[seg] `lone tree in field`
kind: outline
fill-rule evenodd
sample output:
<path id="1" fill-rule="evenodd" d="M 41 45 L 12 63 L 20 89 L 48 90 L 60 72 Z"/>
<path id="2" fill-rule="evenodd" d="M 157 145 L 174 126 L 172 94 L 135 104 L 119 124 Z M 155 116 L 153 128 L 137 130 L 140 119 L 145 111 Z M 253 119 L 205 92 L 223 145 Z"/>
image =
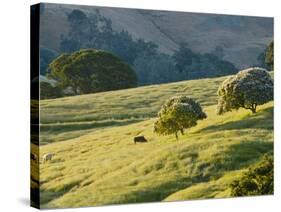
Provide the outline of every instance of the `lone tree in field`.
<path id="1" fill-rule="evenodd" d="M 154 124 L 154 132 L 160 135 L 166 135 L 175 134 L 177 141 L 178 139 L 178 131 L 183 135 L 185 129 L 192 127 L 196 125 L 198 120 L 206 119 L 206 114 L 202 110 L 200 104 L 196 102 L 192 99 L 185 96 L 177 96 L 173 97 L 165 102 L 158 114 L 158 118 Z"/>
<path id="2" fill-rule="evenodd" d="M 63 89 L 70 88 L 72 89 L 74 94 L 83 94 L 114 90 L 135 87 L 137 84 L 137 78 L 135 73 L 130 66 L 125 63 L 120 59 L 112 54 L 104 51 L 92 49 L 86 49 L 75 52 L 71 54 L 62 54 L 52 62 L 49 66 L 51 71 L 48 77 L 52 78 L 58 81 L 58 85 Z"/>
<path id="3" fill-rule="evenodd" d="M 256 109 L 258 105 L 261 105 L 273 100 L 273 81 L 271 77 L 268 72 L 264 69 L 255 67 L 240 71 L 234 76 L 232 76 L 225 80 L 219 88 L 218 93 L 219 98 L 218 103 L 217 113 L 220 114 L 236 109 L 243 108 L 248 109 L 252 111 L 252 113 L 256 113 Z"/>

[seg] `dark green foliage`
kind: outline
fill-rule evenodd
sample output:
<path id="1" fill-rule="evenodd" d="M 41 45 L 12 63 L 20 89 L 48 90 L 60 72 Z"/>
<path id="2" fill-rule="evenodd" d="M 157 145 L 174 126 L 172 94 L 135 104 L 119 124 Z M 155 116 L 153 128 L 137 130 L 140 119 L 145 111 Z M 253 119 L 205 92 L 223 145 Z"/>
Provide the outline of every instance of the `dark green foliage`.
<path id="1" fill-rule="evenodd" d="M 61 35 L 61 50 L 64 52 L 71 52 L 76 51 L 82 48 L 86 48 L 84 39 L 85 40 L 86 39 L 89 41 L 86 43 L 90 43 L 95 42 L 91 38 L 90 33 L 96 34 L 97 23 L 96 19 L 89 20 L 84 12 L 80 11 L 82 10 L 74 9 L 68 16 L 68 21 L 70 25 L 70 28 L 68 36 Z"/>
<path id="2" fill-rule="evenodd" d="M 202 72 L 206 71 L 208 72 L 204 75 L 211 76 L 221 76 L 233 74 L 237 72 L 237 70 L 235 66 L 231 63 L 227 61 L 223 60 L 219 58 L 216 55 L 208 53 L 206 54 L 201 55 L 199 62 L 202 64 L 199 69 Z"/>
<path id="3" fill-rule="evenodd" d="M 70 21 L 70 23 L 77 25 L 82 24 L 87 18 L 87 16 L 80 10 L 76 9 L 72 11 L 68 16 L 68 21 Z"/>
<path id="4" fill-rule="evenodd" d="M 176 66 L 176 67 L 180 72 L 184 71 L 184 69 L 188 66 L 192 65 L 192 61 L 194 56 L 195 58 L 195 54 L 192 51 L 192 50 L 187 47 L 187 43 L 181 43 L 179 49 L 174 53 L 173 58 L 175 62 Z"/>
<path id="5" fill-rule="evenodd" d="M 270 101 L 273 100 L 273 81 L 271 77 L 268 72 L 264 69 L 255 67 L 257 68 L 251 68 L 241 71 L 235 75 L 230 77 L 224 81 L 218 90 L 218 94 L 219 98 L 218 103 L 218 115 L 234 109 L 239 109 L 240 107 L 251 110 L 254 114 L 258 105 L 261 105 Z"/>
<path id="6" fill-rule="evenodd" d="M 235 181 L 230 185 L 231 187 L 231 195 L 234 196 L 241 196 L 260 195 L 264 195 L 273 194 L 274 186 L 274 179 L 273 168 L 274 170 L 273 161 L 273 157 L 268 155 L 265 155 L 260 163 L 259 163 L 254 167 L 249 169 L 243 176 L 239 181 Z"/>
<path id="7" fill-rule="evenodd" d="M 179 47 L 179 50 L 172 56 L 160 52 L 157 45 L 150 41 L 145 41 L 142 39 L 134 39 L 130 33 L 124 30 L 117 32 L 113 30 L 111 20 L 103 17 L 97 8 L 94 13 L 86 14 L 80 10 L 73 10 L 68 16 L 68 20 L 70 24 L 69 34 L 61 36 L 61 52 L 73 52 L 82 49 L 88 48 L 101 49 L 110 52 L 119 57 L 134 68 L 138 76 L 138 85 L 149 84 L 162 83 L 181 80 L 220 76 L 236 73 L 236 69 L 232 63 L 223 60 L 218 56 L 223 56 L 223 49 L 218 45 L 212 54 L 199 54 L 194 52 L 188 48 L 186 43 L 182 43 Z"/>
<path id="8" fill-rule="evenodd" d="M 105 91 L 129 88 L 136 86 L 137 82 L 136 76 L 134 72 L 130 67 L 130 66 L 123 62 L 117 57 L 110 53 L 104 51 L 91 49 L 86 49 L 75 52 L 71 54 L 62 54 L 51 63 L 50 66 L 51 74 L 50 72 L 49 77 L 54 79 L 58 81 L 58 85 L 63 89 L 71 87 L 72 91 L 76 94 L 84 94 Z"/>
<path id="9" fill-rule="evenodd" d="M 64 52 L 71 52 L 76 51 L 83 48 L 89 48 L 102 49 L 111 52 L 116 55 L 122 59 L 126 62 L 132 65 L 134 61 L 138 54 L 145 52 L 151 53 L 152 52 L 156 52 L 157 47 L 158 46 L 151 42 L 146 42 L 141 39 L 134 41 L 132 37 L 128 32 L 123 30 L 119 32 L 113 32 L 111 20 L 104 17 L 100 14 L 99 10 L 97 10 L 92 14 L 88 16 L 80 10 L 73 10 L 68 16 L 68 20 L 70 24 L 70 30 L 68 36 L 61 36 L 61 50 Z"/>
<path id="10" fill-rule="evenodd" d="M 272 41 L 258 56 L 258 58 L 257 58 L 259 66 L 267 69 L 272 70 L 274 69 L 274 42 Z"/>
<path id="11" fill-rule="evenodd" d="M 265 54 L 265 62 L 270 69 L 273 70 L 274 68 L 274 42 L 272 41 L 268 46 L 266 49 Z"/>
<path id="12" fill-rule="evenodd" d="M 186 74 L 183 72 L 177 72 L 174 63 L 173 59 L 169 55 L 165 54 L 156 54 L 152 56 L 145 54 L 141 55 L 139 55 L 135 60 L 133 65 L 139 80 L 140 84 L 153 84 L 166 83 L 176 81 L 180 81 L 186 78 Z"/>
<path id="13" fill-rule="evenodd" d="M 224 56 L 224 51 L 223 47 L 219 46 L 216 46 L 214 51 L 211 53 L 213 54 L 217 57 L 219 58 L 223 58 Z"/>
<path id="14" fill-rule="evenodd" d="M 126 31 L 122 30 L 121 32 L 112 32 L 112 34 L 108 39 L 106 42 L 108 46 L 104 48 L 107 49 L 121 58 L 128 63 L 132 65 L 134 64 L 134 62 L 139 55 L 147 55 L 152 56 L 157 54 L 157 50 L 158 46 L 152 42 L 146 42 L 142 39 L 137 39 L 139 40 L 134 41 L 131 35 Z"/>
<path id="15" fill-rule="evenodd" d="M 132 45 L 133 41 L 133 39 L 131 35 L 126 31 L 123 30 L 119 33 L 117 33 L 110 37 L 111 41 L 111 45 L 109 45 L 105 48 L 107 48 L 124 60 L 128 63 L 131 64 L 132 64 L 134 60 L 137 56 L 137 49 L 136 45 Z"/>
<path id="16" fill-rule="evenodd" d="M 219 58 L 218 55 L 223 56 L 223 49 L 220 47 L 216 47 L 215 51 L 212 53 L 201 54 L 193 52 L 191 49 L 189 49 L 186 43 L 182 43 L 177 51 L 174 53 L 173 58 L 175 62 L 175 65 L 178 71 L 186 73 L 187 79 L 193 79 L 207 77 L 221 76 L 236 73 L 237 69 L 233 64 L 229 62 Z"/>
<path id="17" fill-rule="evenodd" d="M 40 50 L 40 74 L 43 75 L 47 74 L 48 68 L 48 66 L 52 61 L 54 59 L 58 56 L 58 53 L 50 49 L 43 47 L 41 47 Z"/>
<path id="18" fill-rule="evenodd" d="M 60 88 L 52 85 L 51 84 L 47 82 L 41 81 L 40 84 L 40 99 L 48 99 L 57 98 L 62 96 L 62 92 Z"/>
<path id="19" fill-rule="evenodd" d="M 79 50 L 80 45 L 79 42 L 73 39 L 70 39 L 64 38 L 63 34 L 61 37 L 61 41 L 60 46 L 62 52 L 73 52 L 77 50 Z"/>
<path id="20" fill-rule="evenodd" d="M 202 110 L 200 104 L 196 102 L 192 99 L 185 96 L 175 96 L 166 101 L 162 107 L 158 114 L 158 118 L 154 124 L 154 132 L 160 135 L 165 135 L 174 134 L 178 140 L 178 134 L 179 130 L 183 135 L 185 129 L 192 127 L 196 125 L 198 120 L 206 119 L 206 114 Z"/>

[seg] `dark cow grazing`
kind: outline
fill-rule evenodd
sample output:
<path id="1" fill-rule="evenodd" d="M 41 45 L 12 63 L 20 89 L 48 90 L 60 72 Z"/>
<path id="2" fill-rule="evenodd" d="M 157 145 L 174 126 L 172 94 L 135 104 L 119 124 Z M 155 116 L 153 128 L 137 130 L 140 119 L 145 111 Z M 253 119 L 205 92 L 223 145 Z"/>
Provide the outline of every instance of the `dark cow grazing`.
<path id="1" fill-rule="evenodd" d="M 142 143 L 147 142 L 147 139 L 143 136 L 137 136 L 135 137 L 134 138 L 134 143 L 136 144 L 138 142 Z"/>

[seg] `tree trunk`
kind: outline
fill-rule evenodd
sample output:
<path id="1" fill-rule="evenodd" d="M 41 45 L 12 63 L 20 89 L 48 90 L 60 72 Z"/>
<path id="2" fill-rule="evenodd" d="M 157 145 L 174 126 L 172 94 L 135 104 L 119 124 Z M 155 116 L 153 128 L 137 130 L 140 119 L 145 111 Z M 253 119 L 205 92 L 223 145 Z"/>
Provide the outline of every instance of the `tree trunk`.
<path id="1" fill-rule="evenodd" d="M 257 104 L 253 104 L 251 108 L 252 113 L 256 113 L 256 110 Z"/>
<path id="2" fill-rule="evenodd" d="M 184 134 L 184 130 L 182 128 L 180 131 L 183 136 Z"/>
<path id="3" fill-rule="evenodd" d="M 178 135 L 176 131 L 175 136 L 177 141 L 178 139 Z"/>

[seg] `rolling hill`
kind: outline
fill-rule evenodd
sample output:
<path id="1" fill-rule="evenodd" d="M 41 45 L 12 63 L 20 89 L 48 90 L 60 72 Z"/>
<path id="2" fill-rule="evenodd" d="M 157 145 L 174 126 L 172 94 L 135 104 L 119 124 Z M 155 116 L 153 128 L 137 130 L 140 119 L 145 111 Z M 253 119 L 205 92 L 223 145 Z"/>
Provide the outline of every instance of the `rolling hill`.
<path id="1" fill-rule="evenodd" d="M 89 15 L 94 14 L 97 8 L 101 15 L 111 20 L 114 31 L 119 32 L 123 30 L 127 31 L 132 35 L 134 39 L 143 39 L 146 41 L 152 41 L 158 45 L 161 52 L 171 54 L 178 48 L 181 42 L 187 42 L 189 46 L 194 52 L 203 53 L 210 53 L 218 46 L 223 47 L 224 51 L 223 59 L 230 61 L 239 69 L 251 66 L 257 64 L 257 57 L 273 39 L 273 19 L 262 17 L 236 16 L 213 14 L 190 13 L 132 9 L 104 7 L 93 7 L 77 5 L 43 4 L 44 8 L 41 13 L 40 46 L 59 51 L 59 48 L 61 35 L 67 35 L 69 28 L 69 24 L 67 20 L 67 15 L 74 9 L 78 9 Z"/>
<path id="2" fill-rule="evenodd" d="M 257 163 L 263 155 L 273 151 L 273 101 L 258 107 L 258 112 L 252 115 L 250 111 L 242 109 L 219 116 L 216 113 L 216 90 L 225 77 L 205 79 L 141 87 L 123 90 L 55 99 L 40 101 L 41 128 L 41 137 L 40 156 L 50 152 L 55 153 L 53 160 L 45 163 L 40 158 L 40 195 L 43 208 L 50 208 L 71 207 L 126 203 L 214 198 L 230 197 L 230 191 L 229 184 L 240 177 L 247 168 Z M 200 102 L 208 116 L 206 120 L 198 122 L 197 126 L 190 129 L 177 141 L 174 136 L 156 136 L 152 130 L 154 120 L 159 109 L 165 100 L 169 97 L 182 94 L 190 96 Z M 133 144 L 133 137 L 142 134 L 148 139 L 148 143 L 142 144 Z"/>

